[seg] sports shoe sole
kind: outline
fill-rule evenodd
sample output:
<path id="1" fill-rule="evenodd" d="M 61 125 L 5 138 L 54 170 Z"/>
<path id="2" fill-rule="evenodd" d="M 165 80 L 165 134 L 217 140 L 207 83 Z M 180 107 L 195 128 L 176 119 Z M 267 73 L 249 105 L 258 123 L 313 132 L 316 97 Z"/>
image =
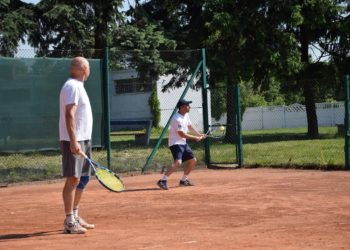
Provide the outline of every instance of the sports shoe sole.
<path id="1" fill-rule="evenodd" d="M 84 228 L 78 224 L 73 225 L 75 226 L 70 227 L 65 224 L 64 225 L 64 233 L 67 234 L 85 234 L 87 231 L 88 230 Z"/>
<path id="2" fill-rule="evenodd" d="M 163 190 L 168 190 L 168 187 L 166 187 L 162 186 L 158 181 L 157 183 L 158 187 Z"/>
<path id="3" fill-rule="evenodd" d="M 194 186 L 194 184 L 190 183 L 186 183 L 188 184 L 184 183 L 186 184 L 180 183 L 179 182 L 179 186 L 182 187 L 187 187 Z"/>
<path id="4" fill-rule="evenodd" d="M 65 228 L 64 231 L 65 234 L 84 234 L 88 231 L 84 228 L 84 230 L 81 229 L 77 230 L 70 230 Z"/>

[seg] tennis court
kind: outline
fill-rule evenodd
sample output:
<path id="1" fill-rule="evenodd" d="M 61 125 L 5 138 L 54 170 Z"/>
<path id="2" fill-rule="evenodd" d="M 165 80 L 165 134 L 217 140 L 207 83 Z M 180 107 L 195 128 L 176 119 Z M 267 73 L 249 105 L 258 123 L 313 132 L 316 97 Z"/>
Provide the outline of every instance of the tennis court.
<path id="1" fill-rule="evenodd" d="M 0 249 L 192 249 L 350 249 L 350 172 L 340 171 L 326 171 L 266 169 L 211 170 L 203 169 L 196 169 L 191 176 L 197 185 L 193 187 L 176 187 L 181 172 L 175 173 L 170 180 L 168 191 L 159 190 L 155 183 L 161 175 L 157 174 L 123 177 L 127 190 L 123 193 L 113 193 L 103 189 L 96 180 L 92 180 L 81 203 L 80 214 L 90 222 L 96 224 L 96 228 L 83 235 L 66 235 L 62 233 L 63 215 L 63 204 L 61 196 L 63 180 L 30 184 L 24 184 L 0 188 L 1 205 L 0 210 Z"/>

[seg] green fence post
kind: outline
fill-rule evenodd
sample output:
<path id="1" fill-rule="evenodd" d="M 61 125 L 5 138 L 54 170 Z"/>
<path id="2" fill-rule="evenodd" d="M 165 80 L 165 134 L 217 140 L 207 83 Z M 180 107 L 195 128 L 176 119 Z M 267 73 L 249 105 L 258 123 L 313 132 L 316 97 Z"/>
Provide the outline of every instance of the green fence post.
<path id="1" fill-rule="evenodd" d="M 240 89 L 239 84 L 236 84 L 234 93 L 235 93 L 235 98 L 236 104 L 235 102 L 236 126 L 236 135 L 237 133 L 236 140 L 236 158 L 238 158 L 238 163 L 239 167 L 242 167 L 243 165 L 243 147 L 242 136 L 241 117 L 240 98 Z"/>
<path id="2" fill-rule="evenodd" d="M 350 142 L 349 143 L 350 138 L 349 119 L 350 115 L 349 112 L 349 100 L 350 96 L 349 83 L 349 75 L 347 75 L 344 77 L 344 81 L 345 99 L 345 116 L 344 120 L 345 132 L 345 149 L 344 147 L 345 155 L 345 168 L 346 170 L 350 170 L 350 150 L 349 146 Z"/>
<path id="3" fill-rule="evenodd" d="M 202 89 L 202 98 L 203 104 L 202 102 L 203 112 L 203 128 L 205 132 L 208 131 L 209 127 L 209 123 L 208 112 L 209 109 L 208 104 L 208 95 L 207 97 L 208 91 L 206 71 L 206 57 L 205 50 L 203 47 L 202 52 L 202 62 L 203 60 L 202 69 L 202 84 L 203 82 Z M 205 164 L 208 166 L 210 162 L 210 157 L 209 140 L 204 140 L 205 161 Z"/>
<path id="4" fill-rule="evenodd" d="M 104 81 L 104 91 L 103 91 L 105 95 L 104 109 L 105 115 L 104 113 L 105 118 L 104 121 L 106 125 L 101 127 L 105 128 L 105 145 L 107 152 L 107 165 L 110 169 L 111 159 L 111 152 L 110 131 L 110 106 L 109 85 L 109 50 L 107 46 L 104 51 L 103 66 L 104 64 L 104 77 L 103 75 Z"/>

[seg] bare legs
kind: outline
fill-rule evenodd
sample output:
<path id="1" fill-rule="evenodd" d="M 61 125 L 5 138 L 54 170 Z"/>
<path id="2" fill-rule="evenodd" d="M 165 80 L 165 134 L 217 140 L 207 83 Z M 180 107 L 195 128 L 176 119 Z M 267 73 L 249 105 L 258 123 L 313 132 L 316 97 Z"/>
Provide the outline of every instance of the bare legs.
<path id="1" fill-rule="evenodd" d="M 197 161 L 196 158 L 194 158 L 192 159 L 187 161 L 187 165 L 184 170 L 184 175 L 187 175 L 185 176 L 189 175 L 195 166 Z"/>
<path id="2" fill-rule="evenodd" d="M 186 162 L 186 166 L 184 170 L 184 175 L 189 175 L 195 166 L 197 161 L 196 158 L 192 158 L 194 159 L 191 159 Z M 181 167 L 182 161 L 183 160 L 175 160 L 168 170 L 166 171 L 165 175 L 169 177 L 180 165 Z"/>
<path id="3" fill-rule="evenodd" d="M 81 198 L 82 194 L 82 192 L 81 191 L 76 189 L 77 184 L 78 186 L 79 180 L 80 179 L 73 177 L 67 177 L 66 180 L 63 190 L 63 197 L 65 213 L 67 214 L 72 213 L 73 209 L 73 207 L 77 207 Z"/>

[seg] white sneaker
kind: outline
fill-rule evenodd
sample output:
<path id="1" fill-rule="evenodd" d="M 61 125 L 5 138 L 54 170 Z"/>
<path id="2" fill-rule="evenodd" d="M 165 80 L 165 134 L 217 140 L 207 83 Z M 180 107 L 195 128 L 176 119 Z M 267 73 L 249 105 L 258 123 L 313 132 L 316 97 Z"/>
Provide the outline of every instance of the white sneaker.
<path id="1" fill-rule="evenodd" d="M 64 223 L 64 233 L 67 234 L 85 234 L 87 231 L 87 229 L 83 228 L 78 222 L 72 223 L 66 223 L 66 220 Z"/>
<path id="2" fill-rule="evenodd" d="M 78 216 L 78 217 L 75 218 L 78 224 L 84 228 L 87 229 L 94 229 L 95 227 L 95 225 L 94 224 L 90 224 L 88 223 L 82 218 Z"/>

